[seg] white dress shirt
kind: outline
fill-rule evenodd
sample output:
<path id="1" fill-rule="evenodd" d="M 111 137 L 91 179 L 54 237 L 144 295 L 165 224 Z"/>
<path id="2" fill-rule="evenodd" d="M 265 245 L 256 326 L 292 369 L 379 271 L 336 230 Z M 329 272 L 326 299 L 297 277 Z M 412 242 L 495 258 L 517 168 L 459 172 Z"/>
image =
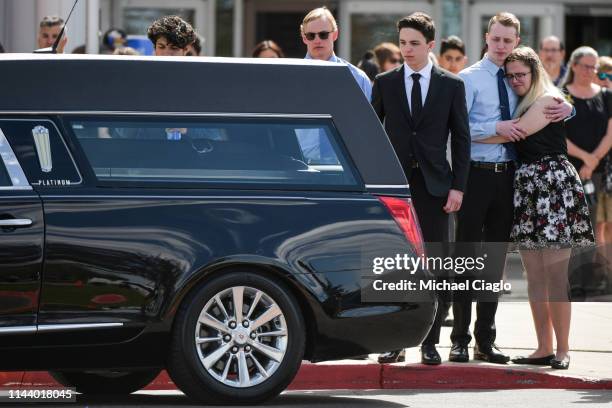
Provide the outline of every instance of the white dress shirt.
<path id="1" fill-rule="evenodd" d="M 411 68 L 404 62 L 404 76 L 406 92 L 408 103 L 412 113 L 411 99 L 413 83 L 413 80 L 411 76 L 415 72 L 420 74 L 421 76 L 419 80 L 421 91 L 422 103 L 422 107 L 424 106 L 430 82 L 433 65 L 431 61 L 429 60 L 427 65 L 419 71 L 415 71 Z"/>

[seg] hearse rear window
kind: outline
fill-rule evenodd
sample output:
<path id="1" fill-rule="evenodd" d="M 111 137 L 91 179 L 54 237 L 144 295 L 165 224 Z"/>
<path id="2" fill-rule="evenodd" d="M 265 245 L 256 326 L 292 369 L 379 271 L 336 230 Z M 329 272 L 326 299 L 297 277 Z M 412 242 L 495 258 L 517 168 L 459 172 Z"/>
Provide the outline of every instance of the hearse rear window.
<path id="1" fill-rule="evenodd" d="M 357 182 L 347 159 L 343 154 L 331 120 L 295 119 L 276 118 L 272 119 L 187 119 L 175 118 L 166 121 L 146 119 L 82 119 L 68 121 L 99 180 L 131 181 L 239 183 L 340 186 L 356 186 Z"/>

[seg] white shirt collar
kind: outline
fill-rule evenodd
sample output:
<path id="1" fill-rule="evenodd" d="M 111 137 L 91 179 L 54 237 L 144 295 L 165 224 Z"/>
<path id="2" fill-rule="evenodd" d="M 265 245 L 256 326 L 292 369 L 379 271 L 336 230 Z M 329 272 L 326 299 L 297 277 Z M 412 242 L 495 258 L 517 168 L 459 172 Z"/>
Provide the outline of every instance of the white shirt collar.
<path id="1" fill-rule="evenodd" d="M 420 74 L 422 78 L 429 79 L 431 75 L 431 73 L 433 66 L 431 60 L 428 60 L 428 63 L 422 69 L 417 72 L 418 73 Z M 404 63 L 405 76 L 406 78 L 411 76 L 415 71 L 406 63 Z"/>

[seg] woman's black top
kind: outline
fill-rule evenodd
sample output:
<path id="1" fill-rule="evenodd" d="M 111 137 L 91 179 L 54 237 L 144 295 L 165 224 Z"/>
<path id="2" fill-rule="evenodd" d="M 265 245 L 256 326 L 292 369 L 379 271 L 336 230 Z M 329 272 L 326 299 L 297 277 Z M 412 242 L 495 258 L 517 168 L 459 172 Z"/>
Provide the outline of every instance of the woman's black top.
<path id="1" fill-rule="evenodd" d="M 587 152 L 593 152 L 597 147 L 607 132 L 608 121 L 612 114 L 608 109 L 606 99 L 612 96 L 610 93 L 602 90 L 592 98 L 586 99 L 582 99 L 571 95 L 576 112 L 576 116 L 566 121 L 566 126 L 567 138 L 571 141 L 578 147 Z M 581 168 L 583 163 L 580 159 L 570 156 L 570 161 L 578 171 Z M 595 172 L 603 172 L 603 159 L 595 171 Z M 567 89 L 563 90 L 569 95 Z"/>
<path id="2" fill-rule="evenodd" d="M 515 142 L 515 147 L 517 152 L 518 158 L 521 163 L 532 163 L 546 156 L 567 155 L 567 149 L 566 136 L 564 122 L 550 123 L 539 131 L 518 142 Z"/>

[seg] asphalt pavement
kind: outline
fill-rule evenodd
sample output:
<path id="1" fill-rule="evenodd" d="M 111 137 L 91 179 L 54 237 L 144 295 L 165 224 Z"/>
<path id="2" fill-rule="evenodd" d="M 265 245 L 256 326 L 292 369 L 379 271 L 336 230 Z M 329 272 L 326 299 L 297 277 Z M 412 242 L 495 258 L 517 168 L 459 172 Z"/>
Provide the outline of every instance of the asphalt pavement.
<path id="1" fill-rule="evenodd" d="M 604 390 L 538 390 L 455 390 L 451 391 L 439 390 L 350 390 L 316 391 L 289 391 L 266 403 L 256 406 L 262 408 L 306 408 L 310 407 L 321 408 L 436 408 L 442 407 L 465 408 L 483 407 L 508 408 L 524 407 L 553 408 L 575 407 L 581 405 L 590 408 L 610 407 L 612 403 L 612 391 Z M 106 408 L 135 407 L 143 408 L 198 407 L 203 406 L 190 400 L 178 391 L 142 391 L 131 395 L 117 398 L 80 396 L 76 402 L 62 405 L 44 404 L 43 407 Z"/>

